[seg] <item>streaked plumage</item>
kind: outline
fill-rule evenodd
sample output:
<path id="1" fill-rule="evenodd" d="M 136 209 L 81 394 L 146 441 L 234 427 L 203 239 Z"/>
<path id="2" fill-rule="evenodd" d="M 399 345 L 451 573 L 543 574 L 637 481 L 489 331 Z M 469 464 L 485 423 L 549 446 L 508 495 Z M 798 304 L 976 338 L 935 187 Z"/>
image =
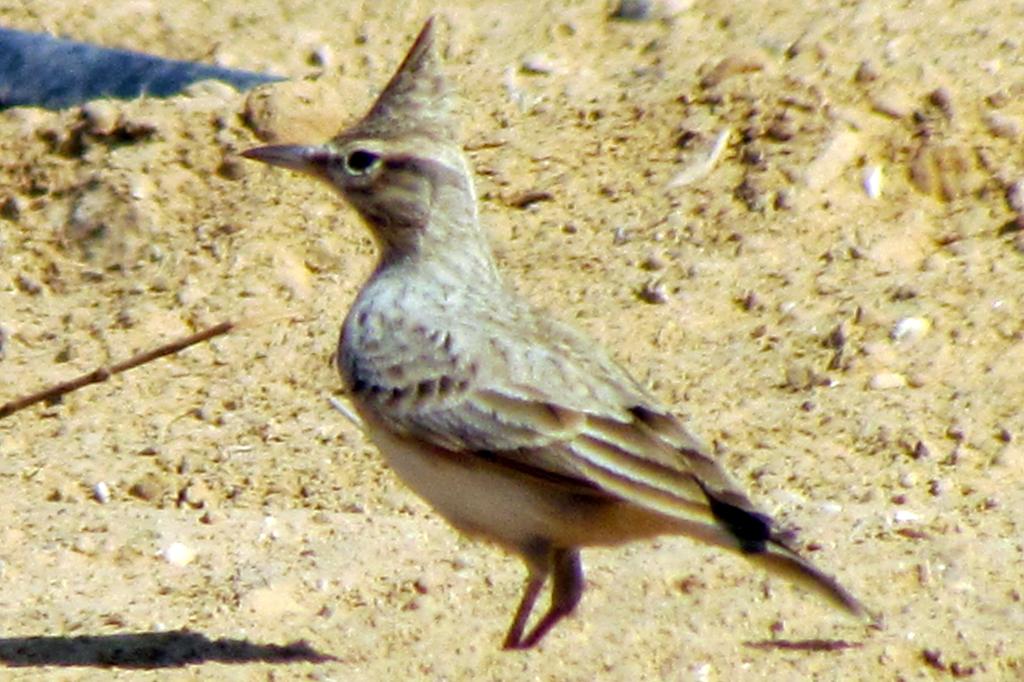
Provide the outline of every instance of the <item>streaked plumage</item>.
<path id="1" fill-rule="evenodd" d="M 662 534 L 679 534 L 737 551 L 770 570 L 796 580 L 854 614 L 864 614 L 861 605 L 836 582 L 800 557 L 766 514 L 755 507 L 697 438 L 588 337 L 539 313 L 503 285 L 479 224 L 472 173 L 458 144 L 429 20 L 400 67 L 365 119 L 322 146 L 267 146 L 245 152 L 248 157 L 314 175 L 334 186 L 361 214 L 381 248 L 380 262 L 348 313 L 339 342 L 338 367 L 368 434 L 400 477 L 462 532 L 494 541 L 521 556 L 530 570 L 523 598 L 504 642 L 507 648 L 530 648 L 576 606 L 584 588 L 578 547 L 615 544 Z M 535 600 L 548 576 L 553 578 L 551 608 L 530 630 L 526 626 Z"/>

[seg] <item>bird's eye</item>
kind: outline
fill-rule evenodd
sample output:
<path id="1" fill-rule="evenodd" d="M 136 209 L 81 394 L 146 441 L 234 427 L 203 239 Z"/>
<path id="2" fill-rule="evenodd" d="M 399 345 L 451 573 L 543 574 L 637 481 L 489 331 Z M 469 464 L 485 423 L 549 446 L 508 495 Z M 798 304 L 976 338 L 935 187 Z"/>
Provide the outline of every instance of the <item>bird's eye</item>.
<path id="1" fill-rule="evenodd" d="M 369 151 L 361 149 L 358 149 L 351 152 L 346 158 L 346 165 L 349 171 L 358 174 L 362 174 L 367 172 L 375 166 L 380 159 L 379 155 Z"/>

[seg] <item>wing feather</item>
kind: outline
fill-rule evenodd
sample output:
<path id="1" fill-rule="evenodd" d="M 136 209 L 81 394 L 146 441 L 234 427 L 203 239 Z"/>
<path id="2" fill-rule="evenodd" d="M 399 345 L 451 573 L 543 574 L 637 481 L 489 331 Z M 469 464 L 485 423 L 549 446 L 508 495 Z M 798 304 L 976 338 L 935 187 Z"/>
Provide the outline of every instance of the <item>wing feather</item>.
<path id="1" fill-rule="evenodd" d="M 712 457 L 706 447 L 607 356 L 572 329 L 544 320 L 531 337 L 491 337 L 486 343 L 460 344 L 458 334 L 414 329 L 426 342 L 410 348 L 417 372 L 396 373 L 387 368 L 350 366 L 353 390 L 364 400 L 373 402 L 375 415 L 397 433 L 422 439 L 445 449 L 479 453 L 484 459 L 499 460 L 541 477 L 576 482 L 581 489 L 597 487 L 632 503 L 676 516 L 710 518 L 709 492 L 740 509 L 757 511 Z"/>

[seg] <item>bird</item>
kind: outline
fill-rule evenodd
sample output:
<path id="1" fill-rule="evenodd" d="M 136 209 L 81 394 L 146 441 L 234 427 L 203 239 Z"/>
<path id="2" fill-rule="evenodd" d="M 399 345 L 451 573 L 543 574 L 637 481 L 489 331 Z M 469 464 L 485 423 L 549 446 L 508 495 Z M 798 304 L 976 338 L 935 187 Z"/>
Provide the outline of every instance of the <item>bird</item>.
<path id="1" fill-rule="evenodd" d="M 503 641 L 504 649 L 531 649 L 576 608 L 585 590 L 580 548 L 615 545 L 665 535 L 681 535 L 738 553 L 763 568 L 798 583 L 846 612 L 863 617 L 867 610 L 848 590 L 797 553 L 793 532 L 783 528 L 751 501 L 704 443 L 590 337 L 525 301 L 503 279 L 480 221 L 472 171 L 458 139 L 458 127 L 435 39 L 434 17 L 426 21 L 401 64 L 365 116 L 323 144 L 271 144 L 243 151 L 244 157 L 314 177 L 332 187 L 361 217 L 378 246 L 378 262 L 355 298 L 341 328 L 335 363 L 366 435 L 400 479 L 462 534 L 494 543 L 523 560 L 527 573 L 523 593 Z M 550 579 L 550 604 L 530 626 L 533 607 Z"/>

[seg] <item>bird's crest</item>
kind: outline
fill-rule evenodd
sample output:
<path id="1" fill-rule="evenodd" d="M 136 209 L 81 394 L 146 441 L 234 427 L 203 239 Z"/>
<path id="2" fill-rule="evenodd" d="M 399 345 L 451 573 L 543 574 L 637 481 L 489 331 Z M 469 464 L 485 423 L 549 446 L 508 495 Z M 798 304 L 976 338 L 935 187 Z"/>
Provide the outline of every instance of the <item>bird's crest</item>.
<path id="1" fill-rule="evenodd" d="M 434 18 L 427 20 L 403 61 L 366 116 L 353 127 L 341 133 L 347 138 L 356 135 L 386 139 L 407 136 L 426 136 L 439 141 L 453 141 L 456 135 L 456 126 L 449 107 L 446 83 L 434 42 Z"/>

